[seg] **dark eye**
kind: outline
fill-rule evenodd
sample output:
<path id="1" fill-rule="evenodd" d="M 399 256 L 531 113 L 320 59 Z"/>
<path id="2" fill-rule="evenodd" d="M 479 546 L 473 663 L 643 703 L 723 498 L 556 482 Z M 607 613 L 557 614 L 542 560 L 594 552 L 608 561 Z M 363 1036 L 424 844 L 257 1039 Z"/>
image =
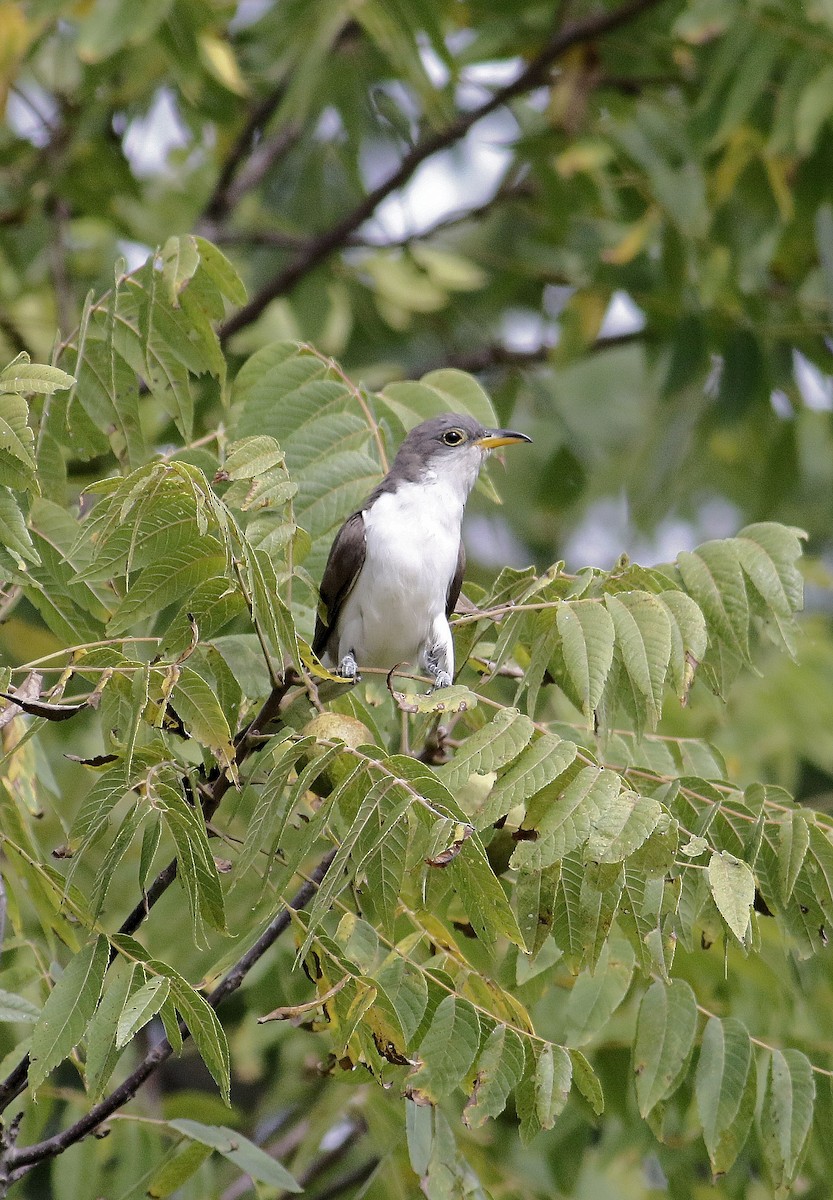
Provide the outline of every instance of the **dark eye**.
<path id="1" fill-rule="evenodd" d="M 464 436 L 463 432 L 457 429 L 452 429 L 447 431 L 442 435 L 442 439 L 445 444 L 451 446 L 455 446 L 460 444 L 464 440 Z"/>

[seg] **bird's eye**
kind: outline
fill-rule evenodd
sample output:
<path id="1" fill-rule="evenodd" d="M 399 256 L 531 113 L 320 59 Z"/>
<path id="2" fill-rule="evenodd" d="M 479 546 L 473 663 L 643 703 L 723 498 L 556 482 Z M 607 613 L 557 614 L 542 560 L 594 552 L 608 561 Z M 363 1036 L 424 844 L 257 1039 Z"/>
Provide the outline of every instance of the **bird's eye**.
<path id="1" fill-rule="evenodd" d="M 459 445 L 464 439 L 464 435 L 462 431 L 457 429 L 451 429 L 442 434 L 442 439 L 445 444 L 451 446 Z"/>

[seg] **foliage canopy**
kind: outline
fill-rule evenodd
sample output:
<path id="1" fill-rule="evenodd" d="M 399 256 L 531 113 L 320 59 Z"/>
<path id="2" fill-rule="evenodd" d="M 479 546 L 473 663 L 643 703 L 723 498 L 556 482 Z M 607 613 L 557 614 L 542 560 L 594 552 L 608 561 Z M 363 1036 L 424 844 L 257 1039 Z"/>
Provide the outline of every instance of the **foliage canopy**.
<path id="1" fill-rule="evenodd" d="M 591 1195 L 596 1181 L 693 1198 L 711 1171 L 728 1196 L 826 1192 L 830 1107 L 828 930 L 833 919 L 833 825 L 802 782 L 833 767 L 829 735 L 793 745 L 789 698 L 811 689 L 819 732 L 833 704 L 820 678 L 833 646 L 822 618 L 803 633 L 802 525 L 822 551 L 829 536 L 830 431 L 823 393 L 832 287 L 833 209 L 820 181 L 831 152 L 830 12 L 775 3 L 577 5 L 472 4 L 466 17 L 442 2 L 339 4 L 71 3 L 0 4 L 11 128 L 2 134 L 1 337 L 8 351 L 0 379 L 0 575 L 3 591 L 0 831 L 7 912 L 0 996 L 5 1114 L 1 1180 L 26 1196 L 234 1196 L 242 1172 L 271 1194 L 308 1189 L 340 1162 L 330 1194 L 368 1196 Z M 506 492 L 506 523 L 538 555 L 539 568 L 476 566 L 454 626 L 459 679 L 432 695 L 405 670 L 348 688 L 310 655 L 316 584 L 334 531 L 372 488 L 408 427 L 449 408 L 495 423 L 513 412 L 536 436 L 534 466 L 484 480 L 482 504 Z M 465 197 L 482 123 L 507 144 L 490 196 L 398 234 L 392 201 L 429 163 L 441 174 L 457 147 Z M 661 540 L 677 528 L 683 542 L 651 565 L 566 566 L 552 554 L 626 485 L 635 525 Z M 139 119 L 166 107 L 178 135 L 163 165 L 142 166 Z M 611 335 L 602 324 L 617 293 L 639 304 L 641 328 Z M 519 351 L 509 336 L 519 312 L 540 341 Z M 731 505 L 732 536 L 709 527 L 716 500 Z M 727 731 L 712 739 L 716 694 L 727 702 Z M 735 696 L 759 719 L 750 735 Z"/>

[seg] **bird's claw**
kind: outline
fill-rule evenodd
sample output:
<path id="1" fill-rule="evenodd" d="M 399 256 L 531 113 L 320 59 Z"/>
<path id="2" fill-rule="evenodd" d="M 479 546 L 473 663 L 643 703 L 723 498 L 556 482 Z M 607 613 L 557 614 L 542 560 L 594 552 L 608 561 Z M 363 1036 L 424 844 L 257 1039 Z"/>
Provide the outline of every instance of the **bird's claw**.
<path id="1" fill-rule="evenodd" d="M 435 675 L 433 685 L 433 690 L 439 690 L 439 689 L 451 686 L 453 681 L 451 675 L 446 671 L 438 671 Z"/>
<path id="2" fill-rule="evenodd" d="M 337 669 L 337 673 L 349 681 L 356 683 L 361 681 L 361 677 L 355 657 L 350 651 L 342 658 Z"/>

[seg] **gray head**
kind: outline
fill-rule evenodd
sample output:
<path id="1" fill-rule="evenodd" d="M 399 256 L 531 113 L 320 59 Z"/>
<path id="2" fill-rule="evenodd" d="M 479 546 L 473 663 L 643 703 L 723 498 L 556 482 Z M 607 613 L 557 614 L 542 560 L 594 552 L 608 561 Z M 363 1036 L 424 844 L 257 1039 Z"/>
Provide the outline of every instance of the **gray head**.
<path id="1" fill-rule="evenodd" d="M 503 429 L 486 428 L 471 416 L 453 413 L 445 413 L 425 421 L 411 430 L 400 447 L 389 474 L 380 486 L 380 490 L 394 490 L 400 482 L 417 482 L 425 480 L 427 476 L 444 477 L 458 481 L 466 496 L 476 480 L 480 467 L 491 449 L 515 443 L 532 441 L 526 435 Z"/>

